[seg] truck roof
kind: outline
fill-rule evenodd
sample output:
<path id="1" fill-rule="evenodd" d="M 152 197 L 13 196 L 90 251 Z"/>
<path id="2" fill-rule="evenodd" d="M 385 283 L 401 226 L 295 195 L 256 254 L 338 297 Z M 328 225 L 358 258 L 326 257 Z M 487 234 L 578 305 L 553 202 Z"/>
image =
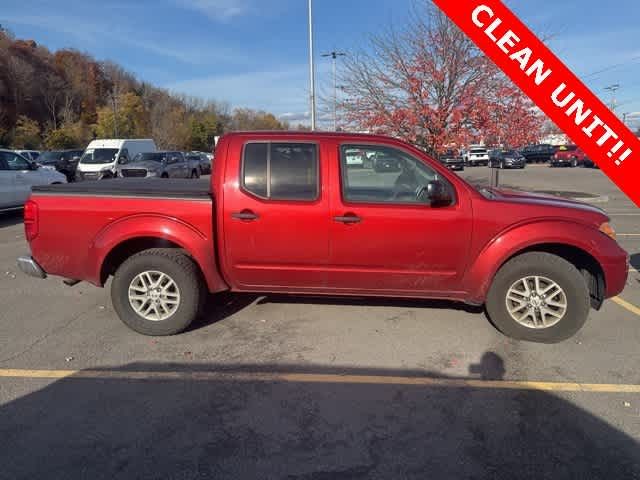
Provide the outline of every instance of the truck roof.
<path id="1" fill-rule="evenodd" d="M 264 130 L 260 131 L 242 131 L 232 132 L 224 134 L 222 138 L 227 137 L 246 136 L 263 138 L 276 137 L 303 138 L 332 138 L 359 139 L 363 141 L 370 140 L 382 140 L 387 141 L 402 142 L 402 140 L 386 135 L 378 134 L 343 132 L 319 131 L 298 131 L 276 130 Z"/>

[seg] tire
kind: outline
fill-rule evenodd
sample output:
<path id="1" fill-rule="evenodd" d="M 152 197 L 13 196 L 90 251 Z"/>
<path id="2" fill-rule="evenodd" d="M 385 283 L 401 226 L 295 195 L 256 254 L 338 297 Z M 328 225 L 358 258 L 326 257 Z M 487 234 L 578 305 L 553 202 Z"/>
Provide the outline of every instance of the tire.
<path id="1" fill-rule="evenodd" d="M 195 179 L 199 178 L 200 176 L 197 170 L 193 169 L 195 170 L 192 170 L 190 178 Z"/>
<path id="2" fill-rule="evenodd" d="M 493 324 L 505 335 L 516 339 L 542 343 L 557 343 L 569 338 L 579 331 L 586 321 L 590 310 L 590 296 L 586 281 L 576 267 L 562 258 L 548 253 L 538 252 L 533 252 L 520 255 L 508 261 L 497 273 L 490 288 L 486 302 L 486 309 L 489 317 Z M 507 308 L 507 296 L 511 288 L 526 276 L 537 276 L 554 281 L 562 290 L 567 305 L 563 315 L 556 323 L 544 328 L 535 328 L 521 324 L 512 317 Z M 562 297 L 554 296 L 552 298 L 556 301 L 562 301 Z"/>
<path id="3" fill-rule="evenodd" d="M 502 169 L 506 168 L 505 167 L 505 165 L 503 161 L 502 160 L 499 164 L 499 168 Z"/>
<path id="4" fill-rule="evenodd" d="M 577 159 L 573 159 L 570 166 L 572 167 L 570 168 L 576 168 L 578 165 Z"/>
<path id="5" fill-rule="evenodd" d="M 192 259 L 180 250 L 159 248 L 145 250 L 130 257 L 118 268 L 114 276 L 111 288 L 112 303 L 120 319 L 131 329 L 144 335 L 153 336 L 164 336 L 176 334 L 185 330 L 197 317 L 203 305 L 206 290 L 198 267 Z M 129 296 L 129 290 L 135 279 L 144 272 L 157 272 L 168 276 L 174 283 L 177 288 L 173 290 L 173 295 L 177 295 L 177 305 L 171 314 L 163 319 L 148 319 L 135 311 Z M 147 308 L 143 302 L 142 309 Z"/>
<path id="6" fill-rule="evenodd" d="M 161 176 L 161 178 L 168 179 L 169 177 L 170 176 L 166 173 L 163 173 Z"/>

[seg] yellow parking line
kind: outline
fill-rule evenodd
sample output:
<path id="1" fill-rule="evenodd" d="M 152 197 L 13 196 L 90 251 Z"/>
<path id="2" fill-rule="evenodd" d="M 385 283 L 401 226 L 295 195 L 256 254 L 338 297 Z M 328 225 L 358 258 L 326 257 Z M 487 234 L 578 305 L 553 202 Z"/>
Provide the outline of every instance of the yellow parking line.
<path id="1" fill-rule="evenodd" d="M 617 296 L 610 299 L 622 307 L 635 314 L 636 315 L 640 316 L 640 308 L 628 302 Z"/>
<path id="2" fill-rule="evenodd" d="M 15 378 L 32 379 L 36 378 L 55 379 L 79 379 L 141 381 L 205 381 L 250 382 L 312 383 L 343 384 L 374 384 L 416 386 L 447 388 L 470 388 L 504 390 L 525 390 L 567 392 L 628 393 L 640 393 L 640 385 L 628 384 L 608 384 L 520 381 L 501 381 L 464 379 L 362 375 L 320 374 L 308 373 L 248 372 L 184 371 L 126 371 L 104 370 L 41 370 L 1 369 L 0 378 Z"/>

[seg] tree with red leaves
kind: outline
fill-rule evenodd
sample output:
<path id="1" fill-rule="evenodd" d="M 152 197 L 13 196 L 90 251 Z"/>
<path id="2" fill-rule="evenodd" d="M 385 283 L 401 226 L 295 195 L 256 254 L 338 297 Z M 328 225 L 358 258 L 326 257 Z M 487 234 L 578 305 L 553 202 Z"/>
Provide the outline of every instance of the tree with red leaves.
<path id="1" fill-rule="evenodd" d="M 429 2 L 413 11 L 415 19 L 401 32 L 390 30 L 385 34 L 374 36 L 370 50 L 349 56 L 346 61 L 341 80 L 345 98 L 339 105 L 344 128 L 387 134 L 405 139 L 434 154 L 450 146 L 480 142 L 517 146 L 538 140 L 544 118 L 534 106 L 448 18 Z"/>

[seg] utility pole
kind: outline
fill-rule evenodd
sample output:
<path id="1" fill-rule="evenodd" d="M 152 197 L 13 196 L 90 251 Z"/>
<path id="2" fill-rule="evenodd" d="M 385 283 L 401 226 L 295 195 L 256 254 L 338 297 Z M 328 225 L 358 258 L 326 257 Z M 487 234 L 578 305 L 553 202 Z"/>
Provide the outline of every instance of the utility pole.
<path id="1" fill-rule="evenodd" d="M 618 89 L 620 88 L 620 84 L 614 84 L 606 87 L 605 86 L 605 90 L 610 91 L 612 96 L 611 105 L 610 103 L 611 109 L 614 113 L 617 106 L 617 103 L 615 94 Z"/>
<path id="2" fill-rule="evenodd" d="M 313 31 L 312 0 L 308 0 L 309 46 L 309 58 L 310 80 L 310 105 L 311 127 L 312 132 L 316 129 L 316 112 L 315 89 L 315 79 L 314 56 L 313 35 Z"/>
<path id="3" fill-rule="evenodd" d="M 342 56 L 346 56 L 346 53 L 338 52 L 334 51 L 328 53 L 322 54 L 322 57 L 332 57 L 333 79 L 333 130 L 337 132 L 337 76 L 336 63 L 337 57 Z"/>

